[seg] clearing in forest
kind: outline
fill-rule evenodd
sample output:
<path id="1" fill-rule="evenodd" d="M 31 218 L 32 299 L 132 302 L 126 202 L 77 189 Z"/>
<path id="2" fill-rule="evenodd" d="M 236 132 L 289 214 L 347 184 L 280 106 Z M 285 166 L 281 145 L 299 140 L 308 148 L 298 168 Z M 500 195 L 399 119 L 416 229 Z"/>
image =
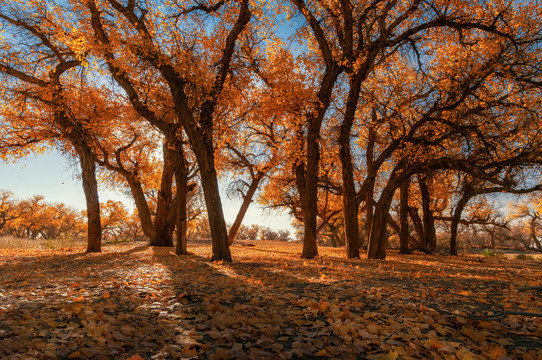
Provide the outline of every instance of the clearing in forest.
<path id="1" fill-rule="evenodd" d="M 93 359 L 177 359 L 181 358 L 238 359 L 308 359 L 317 358 L 360 359 L 542 359 L 542 317 L 509 314 L 510 312 L 542 314 L 541 286 L 542 272 L 541 259 L 491 258 L 468 256 L 390 255 L 387 261 L 345 260 L 344 249 L 320 248 L 320 257 L 315 260 L 300 260 L 301 244 L 256 241 L 236 243 L 232 248 L 234 263 L 209 263 L 210 245 L 203 243 L 191 244 L 192 256 L 176 257 L 172 248 L 151 248 L 135 244 L 106 246 L 103 253 L 85 254 L 82 248 L 58 250 L 0 250 L 0 358 Z"/>

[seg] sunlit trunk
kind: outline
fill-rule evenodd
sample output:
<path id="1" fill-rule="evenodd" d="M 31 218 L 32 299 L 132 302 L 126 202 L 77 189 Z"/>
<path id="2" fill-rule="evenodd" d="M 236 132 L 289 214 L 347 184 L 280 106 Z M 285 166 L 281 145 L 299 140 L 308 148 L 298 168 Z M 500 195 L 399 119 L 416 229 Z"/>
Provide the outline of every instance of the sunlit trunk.
<path id="1" fill-rule="evenodd" d="M 168 222 L 168 217 L 172 203 L 172 184 L 174 173 L 175 173 L 174 150 L 168 146 L 168 141 L 163 146 L 163 170 L 161 180 L 160 189 L 158 193 L 157 206 L 155 220 L 155 238 L 151 240 L 151 246 L 173 246 L 172 232 L 172 228 Z"/>
<path id="2" fill-rule="evenodd" d="M 150 210 L 148 206 L 147 200 L 144 193 L 141 182 L 134 176 L 132 176 L 127 178 L 128 183 L 135 203 L 142 228 L 144 234 L 150 241 L 152 243 L 155 236 L 155 231 L 152 219 Z"/>
<path id="3" fill-rule="evenodd" d="M 101 247 L 102 231 L 100 215 L 100 206 L 98 192 L 98 186 L 96 178 L 96 168 L 93 156 L 91 151 L 88 147 L 84 146 L 81 148 L 77 149 L 82 173 L 82 181 L 86 202 L 88 222 L 88 235 L 87 252 L 101 252 Z"/>
<path id="4" fill-rule="evenodd" d="M 175 154 L 175 169 L 176 191 L 176 255 L 188 255 L 187 246 L 187 195 L 188 191 L 187 180 L 187 173 L 184 155 L 183 146 L 182 144 L 177 144 Z"/>
<path id="5" fill-rule="evenodd" d="M 246 214 L 260 183 L 263 178 L 264 174 L 259 172 L 254 178 L 251 183 L 245 195 L 244 194 L 242 203 L 234 222 L 231 227 L 228 234 L 228 242 L 230 246 L 231 246 L 239 229 Z"/>

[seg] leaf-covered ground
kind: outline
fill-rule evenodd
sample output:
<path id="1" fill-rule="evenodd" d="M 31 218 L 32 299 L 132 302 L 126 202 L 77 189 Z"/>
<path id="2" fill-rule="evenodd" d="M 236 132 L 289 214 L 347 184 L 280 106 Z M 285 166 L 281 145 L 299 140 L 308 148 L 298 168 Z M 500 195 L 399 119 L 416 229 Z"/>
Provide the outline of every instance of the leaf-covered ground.
<path id="1" fill-rule="evenodd" d="M 361 359 L 542 359 L 542 318 L 511 314 L 497 321 L 487 321 L 482 318 L 498 317 L 504 311 L 542 313 L 542 262 L 534 260 L 415 255 L 402 257 L 392 253 L 387 261 L 346 260 L 342 249 L 320 248 L 321 257 L 315 260 L 300 260 L 300 244 L 256 241 L 232 246 L 233 263 L 209 263 L 210 245 L 192 244 L 193 256 L 178 258 L 171 248 L 150 248 L 138 245 L 110 246 L 101 254 L 85 254 L 82 249 L 60 250 L 0 250 L 0 358 L 11 359 L 45 358 L 50 359 L 167 359 L 171 358 L 248 359 L 307 359 L 318 358 Z"/>

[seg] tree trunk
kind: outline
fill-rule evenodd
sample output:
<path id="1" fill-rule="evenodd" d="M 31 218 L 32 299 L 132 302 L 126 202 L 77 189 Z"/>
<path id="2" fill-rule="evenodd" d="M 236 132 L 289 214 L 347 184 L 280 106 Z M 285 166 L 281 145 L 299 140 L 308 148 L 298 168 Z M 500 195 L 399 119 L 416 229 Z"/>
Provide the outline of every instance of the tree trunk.
<path id="1" fill-rule="evenodd" d="M 188 181 L 185 161 L 183 147 L 182 143 L 178 143 L 176 147 L 175 156 L 175 169 L 176 191 L 176 255 L 188 255 L 187 246 L 187 199 L 188 187 L 187 181 Z"/>
<path id="2" fill-rule="evenodd" d="M 410 217 L 414 226 L 415 231 L 418 236 L 418 240 L 421 247 L 425 249 L 426 247 L 425 237 L 423 228 L 423 224 L 418 212 L 418 208 L 409 206 L 408 209 Z"/>
<path id="3" fill-rule="evenodd" d="M 536 231 L 536 221 L 538 218 L 538 216 L 534 215 L 536 216 L 533 216 L 530 222 L 530 229 L 531 239 L 533 243 L 533 247 L 541 250 L 542 246 L 537 236 Z"/>
<path id="4" fill-rule="evenodd" d="M 82 172 L 82 181 L 86 202 L 88 222 L 88 235 L 87 252 L 101 252 L 101 245 L 102 231 L 100 215 L 100 206 L 98 192 L 98 186 L 96 178 L 96 168 L 93 155 L 91 149 L 85 146 L 81 146 L 78 150 L 79 159 Z"/>
<path id="5" fill-rule="evenodd" d="M 317 246 L 317 193 L 313 196 L 309 195 L 307 183 L 309 176 L 305 173 L 304 163 L 301 161 L 295 165 L 296 178 L 296 182 L 299 194 L 304 226 L 304 232 L 302 258 L 311 259 L 318 255 Z M 311 188 L 316 188 L 316 192 L 318 188 L 314 186 Z M 319 155 L 318 150 L 316 155 Z"/>
<path id="6" fill-rule="evenodd" d="M 370 235 L 368 254 L 368 259 L 385 259 L 386 255 L 387 233 L 387 216 L 395 191 L 399 185 L 394 182 L 387 185 L 382 192 L 379 200 L 376 205 L 374 213 L 374 217 Z"/>
<path id="7" fill-rule="evenodd" d="M 214 149 L 212 137 L 212 120 L 213 108 L 205 108 L 200 116 L 200 122 L 201 126 L 197 128 L 185 126 L 185 130 L 188 136 L 192 149 L 195 153 L 201 178 L 201 183 L 204 195 L 212 240 L 212 252 L 211 261 L 232 261 L 231 254 L 229 247 L 226 227 L 220 195 L 216 170 L 214 162 Z M 191 116 L 191 113 L 187 113 L 181 112 L 180 115 Z"/>
<path id="8" fill-rule="evenodd" d="M 372 178 L 368 180 L 368 184 L 365 196 L 366 220 L 365 230 L 368 238 L 370 237 L 371 230 L 373 222 L 373 204 L 374 200 L 375 180 L 376 179 Z M 368 130 L 368 139 L 366 153 L 367 173 L 373 173 L 375 169 L 374 158 L 374 146 L 376 137 L 376 133 L 372 123 Z M 373 121 L 376 121 L 376 114 L 373 109 Z"/>
<path id="9" fill-rule="evenodd" d="M 362 77 L 356 74 L 350 78 L 349 85 L 349 91 L 344 118 L 340 128 L 339 141 L 339 156 L 342 168 L 343 192 L 342 196 L 346 246 L 347 254 L 347 258 L 360 258 L 360 237 L 358 216 L 359 212 L 359 204 L 357 200 L 357 194 L 354 179 L 354 168 L 352 162 L 350 139 L 350 135 L 354 120 L 359 96 Z"/>
<path id="10" fill-rule="evenodd" d="M 166 141 L 163 146 L 163 169 L 160 188 L 158 193 L 157 206 L 155 220 L 155 238 L 151 240 L 150 246 L 173 246 L 173 241 L 171 232 L 171 228 L 168 223 L 168 217 L 172 203 L 172 184 L 174 173 L 175 173 L 174 150 L 170 146 L 172 144 Z"/>
<path id="11" fill-rule="evenodd" d="M 259 184 L 264 177 L 264 173 L 258 172 L 252 181 L 246 193 L 243 197 L 242 203 L 235 220 L 230 229 L 228 235 L 228 242 L 230 246 L 231 246 L 240 227 L 248 209 L 253 199 L 255 193 L 258 188 Z"/>
<path id="12" fill-rule="evenodd" d="M 214 165 L 214 161 L 198 161 L 208 216 L 212 240 L 212 254 L 211 261 L 217 261 L 222 260 L 227 261 L 231 261 L 231 253 L 229 247 L 226 228 L 220 196 L 216 171 Z M 214 156 L 209 154 L 210 157 Z"/>
<path id="13" fill-rule="evenodd" d="M 387 233 L 387 228 L 389 211 L 395 191 L 406 181 L 412 176 L 412 169 L 407 169 L 408 163 L 406 160 L 396 166 L 390 175 L 390 176 L 386 185 L 382 191 L 375 208 L 373 223 L 371 231 L 368 252 L 368 259 L 385 259 L 386 255 Z"/>
<path id="14" fill-rule="evenodd" d="M 435 230 L 433 214 L 430 206 L 431 202 L 429 187 L 427 181 L 429 176 L 426 174 L 418 174 L 418 179 L 422 201 L 423 219 L 423 223 L 425 246 L 426 249 L 432 251 L 436 250 L 437 246 L 436 239 L 436 230 Z"/>
<path id="15" fill-rule="evenodd" d="M 400 206 L 399 210 L 400 226 L 400 254 L 409 254 L 409 235 L 408 212 L 409 184 L 408 180 L 401 184 L 400 189 Z"/>
<path id="16" fill-rule="evenodd" d="M 457 248 L 457 242 L 458 228 L 461 218 L 464 209 L 471 198 L 471 194 L 468 190 L 464 189 L 463 195 L 458 202 L 454 211 L 451 223 L 450 236 L 450 249 L 449 253 L 452 255 L 458 255 Z"/>
<path id="17" fill-rule="evenodd" d="M 152 220 L 151 213 L 143 190 L 142 185 L 135 175 L 126 177 L 136 206 L 144 235 L 150 240 L 151 244 L 155 238 L 155 231 L 154 226 Z"/>

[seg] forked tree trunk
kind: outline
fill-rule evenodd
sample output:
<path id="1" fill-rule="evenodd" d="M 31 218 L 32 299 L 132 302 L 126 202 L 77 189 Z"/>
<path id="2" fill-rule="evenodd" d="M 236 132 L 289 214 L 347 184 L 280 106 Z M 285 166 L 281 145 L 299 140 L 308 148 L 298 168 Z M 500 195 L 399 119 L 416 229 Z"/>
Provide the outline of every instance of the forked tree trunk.
<path id="1" fill-rule="evenodd" d="M 76 151 L 78 152 L 80 164 L 82 172 L 82 183 L 86 201 L 88 224 L 88 233 L 87 252 L 101 252 L 101 247 L 102 231 L 100 215 L 100 206 L 98 192 L 98 186 L 96 178 L 96 168 L 92 152 L 87 146 L 82 146 Z"/>
<path id="2" fill-rule="evenodd" d="M 375 208 L 369 243 L 368 254 L 369 259 L 386 259 L 387 231 L 387 216 L 395 191 L 399 185 L 393 182 L 387 185 L 383 190 Z"/>
<path id="3" fill-rule="evenodd" d="M 401 184 L 400 191 L 400 199 L 399 218 L 400 224 L 400 254 L 409 254 L 409 234 L 408 211 L 409 185 L 409 181 L 407 180 Z"/>
<path id="4" fill-rule="evenodd" d="M 172 203 L 172 187 L 173 177 L 175 172 L 174 151 L 170 146 L 170 142 L 165 142 L 163 146 L 163 170 L 161 180 L 160 189 L 158 193 L 157 206 L 155 220 L 155 238 L 151 240 L 151 246 L 173 246 L 172 232 L 172 228 L 168 222 L 168 217 Z"/>
<path id="5" fill-rule="evenodd" d="M 395 191 L 406 181 L 412 176 L 412 169 L 407 169 L 408 163 L 404 161 L 397 166 L 390 175 L 387 184 L 382 191 L 375 208 L 373 223 L 370 236 L 368 255 L 368 259 L 385 259 L 386 255 L 387 235 L 387 228 L 389 211 Z"/>
<path id="6" fill-rule="evenodd" d="M 228 234 L 228 242 L 230 246 L 233 244 L 236 235 L 239 229 L 246 214 L 260 183 L 264 176 L 264 173 L 258 172 L 252 181 L 245 195 L 244 194 L 242 203 L 234 222 L 231 227 Z"/>
<path id="7" fill-rule="evenodd" d="M 418 208 L 409 206 L 408 209 L 410 217 L 414 226 L 415 231 L 418 236 L 418 240 L 420 245 L 420 247 L 425 248 L 425 242 L 424 237 L 423 224 L 418 212 Z"/>

